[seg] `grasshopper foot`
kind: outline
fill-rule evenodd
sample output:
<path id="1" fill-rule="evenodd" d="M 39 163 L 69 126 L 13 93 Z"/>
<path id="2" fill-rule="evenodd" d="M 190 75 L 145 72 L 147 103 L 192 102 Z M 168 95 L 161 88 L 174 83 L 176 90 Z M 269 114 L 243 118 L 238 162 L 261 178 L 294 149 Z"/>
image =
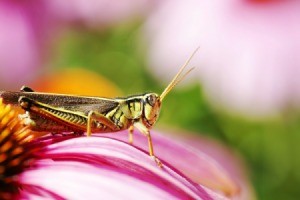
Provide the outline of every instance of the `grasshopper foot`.
<path id="1" fill-rule="evenodd" d="M 152 160 L 153 159 L 159 168 L 162 168 L 163 166 L 162 162 L 155 156 L 150 156 Z"/>

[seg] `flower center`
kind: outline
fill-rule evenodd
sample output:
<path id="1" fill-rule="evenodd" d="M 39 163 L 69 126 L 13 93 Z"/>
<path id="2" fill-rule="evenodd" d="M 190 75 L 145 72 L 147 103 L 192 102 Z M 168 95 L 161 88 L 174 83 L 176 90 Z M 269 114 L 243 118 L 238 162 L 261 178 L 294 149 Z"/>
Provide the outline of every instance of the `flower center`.
<path id="1" fill-rule="evenodd" d="M 19 188 L 18 175 L 26 169 L 32 162 L 34 160 L 33 151 L 34 148 L 29 146 L 28 142 L 33 139 L 34 136 L 28 128 L 23 126 L 22 122 L 18 118 L 18 112 L 9 105 L 2 104 L 2 99 L 0 99 L 0 199 L 11 199 L 18 194 Z"/>

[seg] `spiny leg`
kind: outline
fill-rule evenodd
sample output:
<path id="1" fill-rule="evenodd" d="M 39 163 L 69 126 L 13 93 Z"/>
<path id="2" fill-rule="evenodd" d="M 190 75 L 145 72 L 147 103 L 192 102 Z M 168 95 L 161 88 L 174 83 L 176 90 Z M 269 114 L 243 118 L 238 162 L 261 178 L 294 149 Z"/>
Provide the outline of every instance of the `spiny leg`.
<path id="1" fill-rule="evenodd" d="M 83 136 L 84 132 L 83 131 L 79 132 L 81 131 L 76 131 L 74 132 L 68 133 L 62 132 L 64 133 L 56 132 L 51 132 L 51 135 L 54 136 L 70 136 L 70 135 L 78 137 L 81 136 Z"/>
<path id="2" fill-rule="evenodd" d="M 64 137 L 67 136 L 71 136 L 69 134 L 62 132 L 64 133 L 56 132 L 51 132 L 51 136 L 60 136 Z"/>
<path id="3" fill-rule="evenodd" d="M 153 158 L 156 163 L 159 167 L 162 167 L 162 164 L 160 160 L 154 155 L 154 151 L 153 146 L 151 135 L 149 129 L 145 127 L 142 123 L 138 123 L 134 124 L 134 125 L 141 133 L 147 137 L 148 143 L 149 152 L 149 156 Z"/>
<path id="4" fill-rule="evenodd" d="M 105 126 L 106 126 L 112 130 L 118 130 L 119 128 L 115 123 L 105 116 L 99 113 L 94 111 L 90 111 L 88 114 L 87 125 L 87 136 L 90 136 L 92 132 L 92 124 L 93 120 L 95 120 L 104 125 Z"/>
<path id="5" fill-rule="evenodd" d="M 51 134 L 50 132 L 51 136 L 55 136 L 60 135 L 65 136 L 63 134 L 55 132 L 51 132 Z"/>
<path id="6" fill-rule="evenodd" d="M 77 131 L 72 133 L 76 136 L 83 136 L 84 132 L 81 132 Z"/>

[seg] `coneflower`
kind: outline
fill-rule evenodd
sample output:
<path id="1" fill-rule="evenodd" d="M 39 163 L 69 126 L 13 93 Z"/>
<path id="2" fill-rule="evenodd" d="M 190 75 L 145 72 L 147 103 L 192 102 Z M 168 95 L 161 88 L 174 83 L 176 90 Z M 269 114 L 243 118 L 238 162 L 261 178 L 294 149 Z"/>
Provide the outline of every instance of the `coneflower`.
<path id="1" fill-rule="evenodd" d="M 55 136 L 30 131 L 27 127 L 23 127 L 22 123 L 18 118 L 18 113 L 8 105 L 4 105 L 0 99 L 0 146 L 0 187 L 0 199 L 34 199 L 38 198 L 57 199 L 186 199 L 202 199 L 206 200 L 217 199 L 252 199 L 252 195 L 247 194 L 248 189 L 239 182 L 232 178 L 226 169 L 221 167 L 223 163 L 217 163 L 217 161 L 192 147 L 191 143 L 187 149 L 186 143 L 175 142 L 165 137 L 160 137 L 154 133 L 154 139 L 157 154 L 163 163 L 163 167 L 159 168 L 144 149 L 139 147 L 142 143 L 146 144 L 146 138 L 140 137 L 136 133 L 135 142 L 138 146 L 132 146 L 123 140 L 123 136 L 127 135 L 127 131 L 116 133 L 114 137 L 110 134 L 105 135 L 95 134 L 91 137 L 65 136 Z"/>
<path id="2" fill-rule="evenodd" d="M 12 109 L 10 105 L 5 105 L 2 103 L 2 99 L 0 99 L 0 199 L 11 199 L 17 197 L 19 193 L 19 189 L 22 188 L 18 179 L 18 175 L 31 166 L 34 162 L 35 159 L 34 152 L 39 149 L 33 145 L 29 145 L 33 139 L 35 135 L 28 128 L 23 126 L 18 118 L 18 113 Z"/>
<path id="3" fill-rule="evenodd" d="M 4 105 L 0 97 L 0 199 L 19 199 L 25 196 L 21 193 L 26 186 L 22 183 L 21 179 L 21 175 L 27 170 L 31 169 L 35 169 L 36 165 L 36 160 L 41 159 L 40 156 L 44 149 L 46 144 L 49 144 L 49 142 L 45 142 L 47 138 L 43 138 L 44 142 L 37 140 L 39 138 L 46 134 L 46 133 L 35 132 L 31 131 L 28 127 L 24 126 L 22 120 L 19 119 L 19 109 L 14 108 L 10 105 Z M 54 142 L 57 140 L 52 140 L 50 143 Z"/>

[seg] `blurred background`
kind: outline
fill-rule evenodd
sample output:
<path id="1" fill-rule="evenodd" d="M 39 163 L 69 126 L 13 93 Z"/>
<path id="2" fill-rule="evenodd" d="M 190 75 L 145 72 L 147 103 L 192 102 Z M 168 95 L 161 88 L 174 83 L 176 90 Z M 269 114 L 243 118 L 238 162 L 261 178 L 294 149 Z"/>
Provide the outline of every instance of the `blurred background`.
<path id="1" fill-rule="evenodd" d="M 195 70 L 169 94 L 164 103 L 160 119 L 155 129 L 182 130 L 187 134 L 206 135 L 225 144 L 241 155 L 245 162 L 258 199 L 298 199 L 300 195 L 299 187 L 300 183 L 300 111 L 300 0 L 232 0 L 228 1 L 216 0 L 206 1 L 202 0 L 168 0 L 164 1 L 134 0 L 115 1 L 101 0 L 46 1 L 30 0 L 18 1 L 0 1 L 0 90 L 19 90 L 22 85 L 27 85 L 38 91 L 107 96 L 108 97 L 123 96 L 151 91 L 160 93 L 195 49 L 201 47 L 189 65 Z"/>

